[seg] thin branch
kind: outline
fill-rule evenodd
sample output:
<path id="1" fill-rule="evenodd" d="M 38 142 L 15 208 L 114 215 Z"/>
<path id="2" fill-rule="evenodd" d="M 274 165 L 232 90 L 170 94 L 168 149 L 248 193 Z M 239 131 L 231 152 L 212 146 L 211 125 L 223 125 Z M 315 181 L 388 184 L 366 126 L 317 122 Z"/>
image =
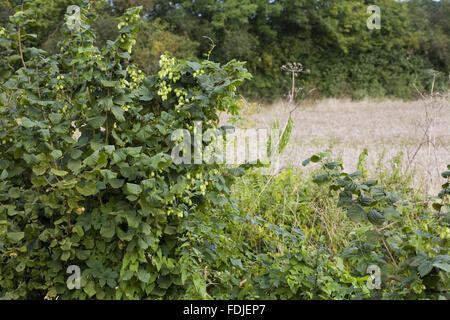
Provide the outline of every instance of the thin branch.
<path id="1" fill-rule="evenodd" d="M 22 45 L 21 38 L 21 27 L 19 23 L 18 28 L 18 39 L 19 51 L 22 63 L 24 68 L 27 69 L 27 67 L 23 57 Z"/>
<path id="2" fill-rule="evenodd" d="M 390 257 L 390 258 L 397 269 L 398 269 L 398 265 L 391 252 L 387 244 L 384 239 L 384 235 L 382 239 L 381 239 Z M 378 232 L 382 231 L 378 229 L 374 226 L 374 229 Z"/>

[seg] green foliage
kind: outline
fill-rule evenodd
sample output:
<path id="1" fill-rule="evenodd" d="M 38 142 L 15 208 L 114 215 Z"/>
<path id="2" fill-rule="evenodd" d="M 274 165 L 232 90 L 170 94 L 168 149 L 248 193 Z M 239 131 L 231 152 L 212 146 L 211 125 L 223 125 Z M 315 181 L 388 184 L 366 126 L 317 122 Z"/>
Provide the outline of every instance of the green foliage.
<path id="1" fill-rule="evenodd" d="M 372 228 L 363 227 L 355 231 L 357 237 L 348 244 L 348 248 L 341 254 L 347 265 L 355 268 L 353 274 L 359 276 L 366 274 L 367 267 L 372 264 L 378 265 L 382 271 L 382 287 L 375 293 L 373 297 L 393 299 L 449 299 L 450 264 L 449 245 L 450 234 L 449 221 L 449 211 L 435 214 L 420 202 L 411 204 L 400 199 L 384 187 L 378 184 L 378 180 L 366 180 L 360 183 L 361 171 L 348 174 L 342 171 L 342 166 L 340 162 L 331 162 L 327 161 L 328 154 L 321 153 L 313 156 L 304 162 L 305 165 L 311 161 L 321 163 L 323 173 L 313 179 L 318 184 L 328 183 L 330 192 L 338 192 L 338 199 L 337 206 L 345 208 L 350 219 L 362 222 L 368 221 L 372 224 Z M 433 208 L 440 210 L 443 205 L 434 203 Z M 444 172 L 442 176 L 448 179 L 448 175 Z M 444 189 L 449 186 L 446 182 Z"/>
<path id="2" fill-rule="evenodd" d="M 210 0 L 196 1 L 186 0 L 164 1 L 144 0 L 125 0 L 103 1 L 89 1 L 99 9 L 100 17 L 94 25 L 98 35 L 97 41 L 101 46 L 114 36 L 116 18 L 129 6 L 143 5 L 144 18 L 140 23 L 140 31 L 132 59 L 144 72 L 156 72 L 160 54 L 168 51 L 172 56 L 194 60 L 201 59 L 210 49 L 210 38 L 216 45 L 210 58 L 223 63 L 233 58 L 248 62 L 247 68 L 254 76 L 254 81 L 244 84 L 245 94 L 255 99 L 276 100 L 291 90 L 290 81 L 279 69 L 289 61 L 301 61 L 311 70 L 311 74 L 300 81 L 300 87 L 317 89 L 316 94 L 323 96 L 362 98 L 366 96 L 379 97 L 386 95 L 403 98 L 413 98 L 416 93 L 412 83 L 422 91 L 429 91 L 433 82 L 425 71 L 430 69 L 439 70 L 444 74 L 437 79 L 435 90 L 445 92 L 448 88 L 450 31 L 448 19 L 450 7 L 449 1 L 419 0 L 404 1 L 380 0 L 375 4 L 381 8 L 381 29 L 368 30 L 366 23 L 368 18 L 367 7 L 374 4 L 364 0 L 321 0 L 286 0 L 269 2 L 265 0 Z M 36 12 L 33 25 L 27 27 L 29 33 L 37 34 L 37 39 L 28 39 L 32 44 L 51 52 L 56 48 L 62 19 L 69 4 L 81 5 L 82 1 L 59 0 L 55 1 L 29 0 L 28 5 Z M 1 7 L 0 25 L 4 25 L 12 9 L 23 1 L 9 0 Z"/>
<path id="3" fill-rule="evenodd" d="M 212 0 L 197 2 L 179 0 L 156 5 L 152 11 L 152 15 L 168 22 L 177 35 L 188 34 L 190 39 L 200 44 L 198 56 L 207 51 L 210 45 L 202 36 L 211 37 L 217 45 L 212 57 L 220 61 L 235 57 L 247 61 L 255 80 L 245 86 L 245 93 L 256 99 L 264 98 L 271 100 L 281 97 L 290 90 L 289 78 L 280 73 L 280 67 L 290 61 L 301 61 L 311 69 L 311 74 L 300 83 L 300 87 L 314 87 L 323 96 L 350 96 L 355 99 L 360 99 L 367 95 L 376 97 L 386 95 L 409 99 L 414 93 L 413 82 L 418 87 L 429 88 L 431 83 L 423 71 L 432 68 L 448 73 L 448 60 L 445 56 L 448 34 L 448 19 L 444 18 L 448 9 L 448 1 L 422 0 L 430 6 L 425 8 L 426 16 L 420 16 L 413 4 L 391 0 L 377 1 L 382 17 L 382 30 L 368 30 L 366 23 L 368 18 L 367 7 L 373 3 L 362 0 L 354 1 L 334 1 L 294 0 L 274 1 L 269 4 L 264 0 L 241 1 L 233 0 L 220 1 Z M 439 79 L 439 91 L 448 88 L 448 78 L 444 76 Z M 439 22 L 435 27 L 435 19 Z"/>
<path id="4" fill-rule="evenodd" d="M 190 129 L 194 120 L 204 121 L 204 130 L 217 126 L 219 111 L 237 113 L 235 88 L 251 77 L 242 64 L 234 60 L 224 65 L 209 61 L 191 62 L 162 56 L 161 70 L 157 75 L 147 76 L 129 61 L 137 35 L 140 8 L 128 9 L 119 20 L 119 37 L 114 41 L 107 41 L 104 48 L 95 47 L 95 35 L 89 24 L 95 15 L 88 6 L 82 9 L 79 30 L 65 28 L 59 53 L 50 55 L 42 50 L 25 46 L 21 40 L 28 36 L 22 29 L 29 21 L 32 11 L 19 6 L 6 30 L 2 28 L 0 41 L 3 67 L 11 76 L 1 84 L 0 129 L 0 213 L 1 217 L 0 252 L 0 296 L 11 299 L 36 298 L 117 299 L 205 297 L 206 287 L 198 268 L 203 268 L 201 258 L 191 246 L 195 243 L 190 234 L 197 228 L 207 228 L 208 213 L 229 204 L 229 188 L 234 176 L 223 166 L 173 164 L 170 152 L 178 141 L 171 141 L 171 132 L 178 128 Z M 68 265 L 77 265 L 82 269 L 81 290 L 70 291 L 66 285 Z"/>
<path id="5" fill-rule="evenodd" d="M 447 166 L 447 171 L 442 172 L 442 177 L 447 180 L 442 186 L 442 190 L 439 192 L 438 197 L 442 201 L 433 203 L 433 208 L 439 212 L 444 208 L 445 208 L 447 212 L 447 216 L 450 212 L 450 165 Z"/>
<path id="6" fill-rule="evenodd" d="M 259 1 L 182 2 L 193 13 L 182 20 L 192 33 L 186 38 L 178 32 L 179 25 L 170 20 L 186 12 L 172 8 L 178 2 L 146 3 L 146 8 L 124 9 L 131 1 L 121 1 L 113 13 L 105 6 L 95 28 L 96 11 L 88 5 L 82 7 L 80 30 L 70 30 L 62 23 L 58 52 L 50 53 L 31 46 L 36 39 L 26 31 L 41 30 L 46 26 L 35 28 L 36 6 L 18 6 L 9 23 L 0 32 L 0 299 L 359 299 L 364 298 L 449 299 L 449 170 L 441 175 L 447 181 L 432 207 L 420 199 L 400 200 L 409 192 L 398 167 L 399 157 L 393 160 L 393 171 L 377 180 L 369 180 L 366 165 L 367 151 L 361 154 L 357 172 L 347 174 L 340 161 L 327 161 L 331 153 L 317 153 L 302 163 L 321 163 L 313 179 L 286 170 L 276 177 L 268 177 L 244 167 L 231 169 L 223 165 L 175 165 L 170 152 L 179 144 L 170 137 L 175 129 L 193 129 L 193 121 L 203 121 L 203 131 L 218 126 L 220 110 L 238 116 L 237 89 L 250 76 L 243 63 L 233 60 L 223 65 L 207 60 L 188 61 L 164 54 L 159 61 L 158 73 L 149 76 L 133 63 L 152 57 L 147 70 L 156 72 L 155 58 L 167 47 L 187 56 L 197 47 L 207 53 L 211 44 L 199 35 L 205 31 L 217 34 L 220 44 L 227 39 L 229 51 L 221 48 L 210 55 L 221 59 L 232 52 L 230 48 L 239 45 L 244 55 L 253 55 L 248 45 L 260 36 L 268 40 L 266 49 L 259 51 L 266 70 L 258 71 L 256 88 L 265 88 L 268 75 L 279 69 L 276 56 L 290 58 L 307 53 L 299 50 L 297 35 L 316 31 L 319 40 L 334 46 L 343 62 L 349 55 L 375 51 L 373 44 L 361 43 L 359 36 L 364 29 L 359 19 L 350 15 L 354 8 L 363 8 L 362 2 L 324 2 L 320 11 L 309 1 L 274 3 L 268 6 Z M 396 29 L 407 23 L 403 6 L 396 3 L 389 15 L 387 34 L 364 34 L 377 44 L 401 55 L 409 40 Z M 131 49 L 139 44 L 138 27 L 154 31 L 156 42 L 167 36 L 171 39 L 148 54 L 143 44 L 138 55 Z M 364 70 L 352 60 L 344 73 L 325 65 L 321 77 L 309 81 L 323 81 L 332 73 L 344 81 L 355 77 Z M 81 268 L 81 290 L 68 290 L 66 269 L 72 264 Z M 116 27 L 113 22 L 117 11 L 121 13 L 115 41 L 109 41 L 106 33 L 97 38 L 95 30 L 104 24 Z M 381 268 L 382 289 L 369 289 L 367 267 L 374 264 Z M 294 123 L 290 117 L 280 138 L 279 152 L 286 147 Z M 148 16 L 161 16 L 161 20 L 148 24 L 139 20 L 140 9 Z M 228 37 L 242 30 L 249 43 L 235 43 Z M 402 67 L 394 65 L 381 76 L 387 81 Z M 349 89 L 345 86 L 332 88 L 334 81 L 322 83 L 339 94 Z M 312 39 L 305 50 L 326 55 L 320 48 L 314 49 Z M 198 24 L 195 16 L 200 14 L 212 21 Z M 387 90 L 384 82 L 377 82 L 375 92 Z M 279 34 L 283 34 L 280 47 L 272 45 Z M 260 68 L 256 60 L 250 60 L 250 69 Z M 176 48 L 175 43 L 184 43 L 188 48 Z M 358 95 L 362 96 L 367 88 L 359 88 Z M 405 88 L 400 83 L 396 89 L 400 92 Z M 364 75 L 355 82 L 364 83 Z"/>

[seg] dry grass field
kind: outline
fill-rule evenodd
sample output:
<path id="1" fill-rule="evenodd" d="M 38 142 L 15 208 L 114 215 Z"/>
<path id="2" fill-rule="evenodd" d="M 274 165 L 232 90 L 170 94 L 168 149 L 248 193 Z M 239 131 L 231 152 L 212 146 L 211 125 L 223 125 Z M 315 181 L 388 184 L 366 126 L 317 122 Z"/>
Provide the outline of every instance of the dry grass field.
<path id="1" fill-rule="evenodd" d="M 401 159 L 401 169 L 403 174 L 412 173 L 415 188 L 434 194 L 439 191 L 442 180 L 439 175 L 450 162 L 450 108 L 448 100 L 440 100 L 441 111 L 436 114 L 435 121 L 432 127 L 432 136 L 434 143 L 429 149 L 425 144 L 419 149 L 420 144 L 424 135 L 423 124 L 425 120 L 425 107 L 423 101 L 408 102 L 387 100 L 376 101 L 366 100 L 354 102 L 348 100 L 329 99 L 318 102 L 305 102 L 292 113 L 294 122 L 294 126 L 289 144 L 286 148 L 282 157 L 282 168 L 291 166 L 300 167 L 302 160 L 317 152 L 324 151 L 332 151 L 334 156 L 342 160 L 347 171 L 356 169 L 359 155 L 366 147 L 369 151 L 368 160 L 369 175 L 376 176 L 380 170 L 379 162 L 389 167 L 392 159 L 396 157 Z M 270 128 L 272 123 L 278 119 L 281 126 L 285 124 L 293 107 L 285 102 L 278 102 L 271 105 L 248 108 L 239 123 L 239 127 Z M 227 117 L 223 116 L 223 123 L 227 122 Z"/>

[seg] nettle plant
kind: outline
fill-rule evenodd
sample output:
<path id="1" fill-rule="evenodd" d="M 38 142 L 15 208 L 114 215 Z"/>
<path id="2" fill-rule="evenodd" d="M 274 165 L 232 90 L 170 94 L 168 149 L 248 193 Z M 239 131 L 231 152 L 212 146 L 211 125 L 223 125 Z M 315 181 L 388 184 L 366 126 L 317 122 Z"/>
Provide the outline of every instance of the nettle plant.
<path id="1" fill-rule="evenodd" d="M 96 17 L 88 7 L 82 8 L 76 28 L 64 26 L 64 39 L 59 43 L 60 53 L 51 56 L 42 50 L 24 46 L 27 24 L 32 22 L 33 12 L 20 5 L 6 29 L 0 30 L 1 67 L 4 79 L 0 86 L 0 296 L 12 299 L 29 298 L 63 299 L 108 298 L 119 299 L 205 297 L 205 280 L 201 271 L 204 267 L 191 247 L 190 239 L 197 220 L 190 217 L 206 215 L 229 203 L 229 188 L 235 173 L 220 165 L 174 165 L 170 153 L 178 142 L 171 139 L 171 133 L 176 129 L 191 129 L 194 121 L 202 121 L 205 130 L 217 126 L 219 110 L 237 114 L 236 88 L 251 77 L 242 63 L 234 60 L 224 65 L 209 61 L 193 62 L 177 60 L 165 54 L 161 59 L 161 72 L 148 77 L 130 62 L 130 55 L 138 30 L 139 8 L 129 9 L 119 20 L 119 37 L 102 48 L 95 47 L 95 35 L 88 23 Z M 66 270 L 72 264 L 81 269 L 81 290 L 68 290 Z"/>
<path id="2" fill-rule="evenodd" d="M 330 197 L 334 191 L 338 193 L 338 199 L 337 206 L 345 209 L 350 220 L 363 224 L 355 229 L 354 236 L 349 247 L 342 255 L 348 265 L 354 268 L 354 275 L 361 276 L 368 273 L 368 267 L 375 265 L 380 268 L 380 282 L 381 286 L 372 292 L 373 297 L 395 299 L 450 298 L 448 287 L 450 283 L 450 257 L 448 248 L 450 236 L 449 220 L 449 211 L 442 212 L 442 207 L 449 208 L 445 195 L 449 182 L 443 185 L 444 190 L 438 195 L 443 199 L 442 203 L 434 203 L 432 208 L 440 210 L 436 215 L 428 208 L 428 204 L 421 202 L 414 206 L 396 196 L 375 180 L 368 180 L 361 169 L 349 174 L 345 172 L 341 161 L 329 161 L 330 153 L 326 152 L 321 152 L 310 157 L 303 162 L 304 167 L 310 163 L 320 163 L 322 172 L 313 179 L 316 184 L 328 184 Z M 442 176 L 448 179 L 450 175 L 447 170 Z"/>

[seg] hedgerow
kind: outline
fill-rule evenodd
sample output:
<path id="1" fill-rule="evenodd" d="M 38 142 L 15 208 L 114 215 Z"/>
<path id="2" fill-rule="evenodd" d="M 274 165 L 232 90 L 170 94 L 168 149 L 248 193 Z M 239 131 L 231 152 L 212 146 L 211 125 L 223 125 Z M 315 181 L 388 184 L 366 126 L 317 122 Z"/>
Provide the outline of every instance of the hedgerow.
<path id="1" fill-rule="evenodd" d="M 304 179 L 287 170 L 275 177 L 263 176 L 250 165 L 235 167 L 214 163 L 182 164 L 172 157 L 173 150 L 181 150 L 180 137 L 172 134 L 179 129 L 196 131 L 195 121 L 201 121 L 203 130 L 225 131 L 218 127 L 220 111 L 238 115 L 237 88 L 251 77 L 243 63 L 233 60 L 223 65 L 208 60 L 193 62 L 162 55 L 158 74 L 147 75 L 131 62 L 131 55 L 137 34 L 140 8 L 128 9 L 118 22 L 119 37 L 99 49 L 95 44 L 96 36 L 90 26 L 97 16 L 89 7 L 82 8 L 78 25 L 65 24 L 57 55 L 26 46 L 27 39 L 36 37 L 25 32 L 33 20 L 33 11 L 20 5 L 8 26 L 0 31 L 0 299 L 354 299 L 377 298 L 426 299 L 449 298 L 449 171 L 441 174 L 447 181 L 431 209 L 425 201 L 408 203 L 374 180 L 368 180 L 364 168 L 351 174 L 344 173 L 341 161 L 329 161 L 326 153 L 313 155 L 303 163 L 320 162 L 322 172 L 312 180 Z M 380 287 L 372 289 L 367 271 L 372 264 L 381 267 Z M 68 287 L 70 265 L 81 269 L 80 289 Z M 281 153 L 289 138 L 286 129 L 278 149 Z M 206 147 L 209 141 L 192 141 L 194 146 Z M 342 219 L 343 212 L 348 213 L 348 220 Z M 286 128 L 293 128 L 291 118 Z"/>
<path id="2" fill-rule="evenodd" d="M 227 203 L 228 186 L 233 177 L 221 167 L 213 165 L 173 165 L 170 153 L 177 142 L 171 139 L 171 132 L 178 128 L 189 129 L 194 120 L 202 121 L 205 129 L 217 125 L 217 111 L 235 112 L 234 91 L 249 75 L 242 63 L 233 60 L 224 66 L 208 61 L 195 63 L 162 56 L 160 73 L 147 77 L 130 62 L 131 49 L 135 41 L 140 8 L 129 9 L 119 22 L 119 38 L 100 49 L 94 46 L 95 36 L 88 24 L 95 16 L 83 8 L 79 28 L 66 28 L 64 40 L 59 43 L 61 53 L 49 56 L 41 50 L 23 47 L 24 31 L 34 13 L 21 6 L 13 17 L 7 30 L 2 30 L 1 42 L 3 67 L 11 76 L 2 84 L 0 186 L 0 213 L 5 221 L 0 244 L 0 287 L 8 298 L 108 298 L 179 297 L 188 292 L 202 292 L 202 275 L 195 272 L 196 255 L 184 255 L 189 249 L 189 224 L 184 222 L 194 213 L 200 215 Z M 67 265 L 78 265 L 82 271 L 82 290 L 69 291 L 66 285 Z"/>
<path id="3" fill-rule="evenodd" d="M 217 164 L 175 164 L 170 153 L 180 142 L 171 135 L 177 129 L 192 130 L 194 121 L 202 121 L 203 129 L 217 128 L 219 111 L 237 114 L 236 88 L 251 77 L 243 63 L 233 60 L 223 66 L 208 60 L 193 62 L 162 56 L 158 75 L 146 75 L 130 62 L 130 55 L 138 30 L 139 8 L 129 9 L 119 20 L 119 37 L 100 48 L 95 46 L 95 35 L 90 26 L 96 15 L 87 6 L 81 10 L 79 25 L 65 25 L 63 40 L 59 42 L 59 53 L 51 55 L 42 50 L 24 45 L 24 39 L 35 36 L 25 32 L 33 20 L 33 11 L 24 6 L 19 6 L 6 29 L 0 31 L 2 81 L 0 95 L 0 299 L 84 299 L 285 298 L 350 298 L 364 296 L 367 292 L 363 278 L 352 277 L 342 263 L 333 264 L 327 251 L 312 252 L 303 244 L 300 230 L 284 228 L 243 215 L 230 197 L 230 188 L 236 175 L 242 174 L 246 168 L 232 168 Z M 81 285 L 79 290 L 68 287 L 68 266 L 78 266 L 81 271 Z M 259 244 L 249 241 L 263 229 L 268 232 Z M 238 232 L 243 225 L 249 226 L 246 233 Z"/>

